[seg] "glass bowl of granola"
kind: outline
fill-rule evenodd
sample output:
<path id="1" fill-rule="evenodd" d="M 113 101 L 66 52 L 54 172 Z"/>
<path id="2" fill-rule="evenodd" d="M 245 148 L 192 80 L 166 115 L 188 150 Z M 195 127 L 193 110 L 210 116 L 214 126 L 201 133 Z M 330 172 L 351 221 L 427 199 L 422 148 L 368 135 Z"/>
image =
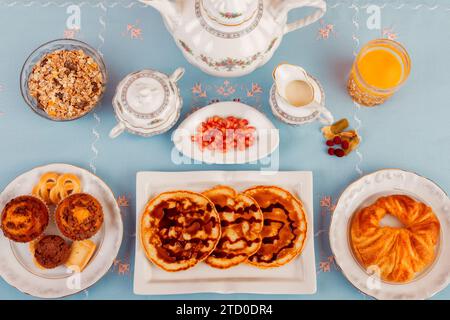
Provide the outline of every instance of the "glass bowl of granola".
<path id="1" fill-rule="evenodd" d="M 20 85 L 23 98 L 33 111 L 46 118 L 55 121 L 68 121 L 80 118 L 92 111 L 100 101 L 106 88 L 107 76 L 106 69 L 103 59 L 97 51 L 82 41 L 71 39 L 58 39 L 44 44 L 32 52 L 25 62 L 20 75 Z"/>

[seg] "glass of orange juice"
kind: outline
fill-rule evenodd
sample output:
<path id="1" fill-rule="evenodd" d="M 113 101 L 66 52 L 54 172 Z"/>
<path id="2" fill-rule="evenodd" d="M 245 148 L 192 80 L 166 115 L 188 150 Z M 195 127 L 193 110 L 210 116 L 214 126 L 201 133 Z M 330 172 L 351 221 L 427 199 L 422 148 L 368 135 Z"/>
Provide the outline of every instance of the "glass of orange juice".
<path id="1" fill-rule="evenodd" d="M 352 67 L 348 83 L 348 91 L 353 100 L 360 104 L 367 106 L 375 106 L 383 103 L 397 91 L 407 79 L 410 73 L 411 65 L 410 57 L 405 49 L 402 45 L 395 41 L 387 39 L 377 39 L 369 42 L 361 49 Z"/>

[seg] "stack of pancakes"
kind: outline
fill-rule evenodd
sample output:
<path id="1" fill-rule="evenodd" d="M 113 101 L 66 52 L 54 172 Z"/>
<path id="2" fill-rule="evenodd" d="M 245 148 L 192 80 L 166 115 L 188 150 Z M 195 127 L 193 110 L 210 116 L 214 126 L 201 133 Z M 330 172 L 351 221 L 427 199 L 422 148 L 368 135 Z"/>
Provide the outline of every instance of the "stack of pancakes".
<path id="1" fill-rule="evenodd" d="M 167 271 L 179 271 L 188 269 L 203 261 L 215 268 L 226 269 L 242 263 L 247 263 L 262 268 L 278 267 L 287 263 L 300 254 L 305 244 L 307 228 L 306 214 L 301 201 L 286 190 L 273 186 L 257 186 L 240 193 L 227 186 L 218 186 L 205 191 L 201 194 L 189 191 L 175 191 L 162 193 L 148 202 L 141 219 L 141 242 L 147 256 L 154 264 Z"/>

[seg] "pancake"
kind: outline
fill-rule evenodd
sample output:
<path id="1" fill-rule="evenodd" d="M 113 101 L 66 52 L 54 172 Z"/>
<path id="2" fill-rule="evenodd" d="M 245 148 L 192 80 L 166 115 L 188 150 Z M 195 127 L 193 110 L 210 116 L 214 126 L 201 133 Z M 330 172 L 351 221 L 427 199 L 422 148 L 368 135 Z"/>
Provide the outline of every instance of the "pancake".
<path id="1" fill-rule="evenodd" d="M 207 258 L 214 250 L 220 238 L 221 233 L 219 216 L 212 202 L 206 197 L 201 194 L 188 191 L 174 191 L 161 194 L 149 201 L 141 217 L 140 236 L 142 245 L 149 260 L 159 267 L 167 271 L 174 272 L 188 269 Z"/>
<path id="2" fill-rule="evenodd" d="M 1 227 L 5 236 L 13 241 L 22 243 L 29 242 L 38 238 L 43 233 L 49 222 L 49 210 L 45 203 L 40 199 L 33 196 L 20 196 L 9 201 L 3 209 L 1 219 Z"/>
<path id="3" fill-rule="evenodd" d="M 202 193 L 213 202 L 220 218 L 222 231 L 221 238 L 216 248 L 206 260 L 206 263 L 216 268 L 226 269 L 246 261 L 248 257 L 257 252 L 261 245 L 261 233 L 263 226 L 263 215 L 258 205 L 254 199 L 249 196 L 243 194 L 239 194 L 232 188 L 225 186 L 218 186 Z"/>
<path id="4" fill-rule="evenodd" d="M 261 268 L 279 267 L 289 262 L 302 252 L 306 238 L 307 228 L 306 214 L 301 201 L 289 192 L 278 187 L 272 186 L 256 186 L 245 191 L 244 194 L 248 195 L 255 199 L 259 205 L 264 215 L 264 225 L 262 233 L 262 244 L 257 253 L 248 258 L 248 263 Z"/>
<path id="5" fill-rule="evenodd" d="M 81 193 L 77 193 L 67 197 L 58 204 L 55 213 L 55 220 L 58 228 L 64 236 L 76 241 L 83 240 L 93 237 L 100 229 L 103 223 L 104 216 L 102 207 L 98 200 L 89 194 Z"/>

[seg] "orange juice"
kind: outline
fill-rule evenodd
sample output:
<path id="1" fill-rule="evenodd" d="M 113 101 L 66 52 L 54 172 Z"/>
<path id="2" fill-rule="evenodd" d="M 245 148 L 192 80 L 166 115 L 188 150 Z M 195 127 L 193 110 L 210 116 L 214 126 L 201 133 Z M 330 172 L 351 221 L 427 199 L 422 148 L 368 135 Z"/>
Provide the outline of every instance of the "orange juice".
<path id="1" fill-rule="evenodd" d="M 386 39 L 378 39 L 370 42 L 364 46 L 358 55 L 352 68 L 348 85 L 348 89 L 349 93 L 356 102 L 368 106 L 374 106 L 382 103 L 388 98 L 393 95 L 408 77 L 410 70 L 410 59 L 406 51 L 401 45 L 394 41 Z"/>

